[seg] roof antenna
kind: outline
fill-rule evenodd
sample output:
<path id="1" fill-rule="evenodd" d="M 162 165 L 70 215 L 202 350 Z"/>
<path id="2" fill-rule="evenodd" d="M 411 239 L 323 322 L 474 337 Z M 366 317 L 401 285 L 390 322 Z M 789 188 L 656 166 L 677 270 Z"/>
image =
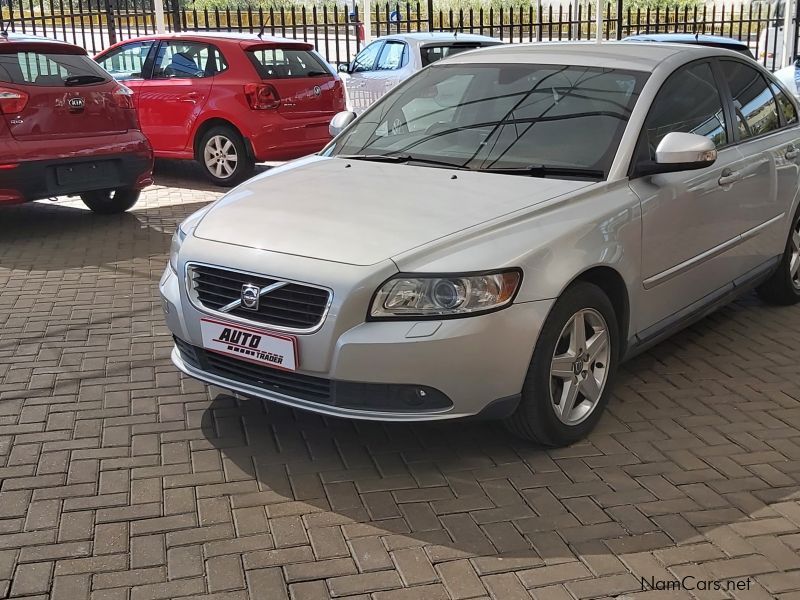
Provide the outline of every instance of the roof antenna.
<path id="1" fill-rule="evenodd" d="M 257 35 L 261 39 L 265 32 L 265 23 L 262 22 L 260 29 Z"/>
<path id="2" fill-rule="evenodd" d="M 9 34 L 8 35 L 8 30 L 12 21 L 8 20 L 10 21 L 6 22 L 3 28 L 0 32 L 0 36 L 7 38 Z"/>

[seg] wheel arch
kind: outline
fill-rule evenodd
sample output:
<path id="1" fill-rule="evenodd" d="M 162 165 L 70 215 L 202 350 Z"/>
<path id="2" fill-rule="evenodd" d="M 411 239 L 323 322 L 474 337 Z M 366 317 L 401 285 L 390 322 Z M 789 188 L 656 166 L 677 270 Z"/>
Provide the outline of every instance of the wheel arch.
<path id="1" fill-rule="evenodd" d="M 214 116 L 208 118 L 198 125 L 192 139 L 192 153 L 196 161 L 200 159 L 200 141 L 207 132 L 214 127 L 221 126 L 228 127 L 234 130 L 243 140 L 248 154 L 253 158 L 253 150 L 250 141 L 243 133 L 240 127 L 231 121 L 222 117 Z"/>
<path id="2" fill-rule="evenodd" d="M 607 265 L 596 265 L 582 272 L 572 279 L 564 289 L 565 290 L 577 282 L 581 281 L 593 284 L 600 288 L 606 295 L 614 308 L 618 323 L 621 345 L 619 357 L 624 356 L 627 349 L 630 324 L 630 300 L 626 283 L 619 271 Z"/>

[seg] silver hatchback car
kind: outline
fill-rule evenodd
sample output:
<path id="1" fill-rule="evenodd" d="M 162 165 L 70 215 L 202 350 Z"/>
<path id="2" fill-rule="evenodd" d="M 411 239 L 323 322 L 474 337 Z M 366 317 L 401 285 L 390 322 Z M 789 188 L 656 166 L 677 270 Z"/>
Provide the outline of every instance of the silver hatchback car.
<path id="1" fill-rule="evenodd" d="M 448 419 L 475 415 L 504 419 L 512 432 L 550 446 L 570 444 L 591 431 L 608 400 L 619 363 L 754 286 L 765 300 L 788 305 L 800 300 L 799 126 L 797 105 L 778 82 L 757 64 L 731 51 L 682 45 L 578 43 L 501 46 L 462 54 L 433 65 L 404 82 L 356 120 L 348 113 L 338 115 L 331 128 L 345 128 L 323 152 L 263 173 L 187 219 L 175 234 L 169 263 L 160 285 L 168 325 L 175 337 L 173 363 L 189 376 L 250 396 L 334 416 L 393 421 Z"/>

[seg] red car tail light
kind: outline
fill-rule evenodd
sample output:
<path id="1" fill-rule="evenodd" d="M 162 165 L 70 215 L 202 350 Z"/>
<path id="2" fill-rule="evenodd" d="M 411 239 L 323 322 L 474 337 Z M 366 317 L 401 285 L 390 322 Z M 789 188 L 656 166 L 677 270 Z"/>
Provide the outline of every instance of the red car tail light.
<path id="1" fill-rule="evenodd" d="M 130 88 L 120 84 L 119 88 L 114 91 L 112 95 L 115 103 L 119 108 L 130 109 L 134 109 L 133 92 Z"/>
<path id="2" fill-rule="evenodd" d="M 15 114 L 21 112 L 24 108 L 29 98 L 28 94 L 22 91 L 8 88 L 0 87 L 0 114 Z"/>
<path id="3" fill-rule="evenodd" d="M 275 109 L 279 107 L 281 101 L 277 90 L 270 84 L 259 83 L 257 84 L 245 84 L 244 91 L 251 109 L 258 110 L 266 110 Z"/>

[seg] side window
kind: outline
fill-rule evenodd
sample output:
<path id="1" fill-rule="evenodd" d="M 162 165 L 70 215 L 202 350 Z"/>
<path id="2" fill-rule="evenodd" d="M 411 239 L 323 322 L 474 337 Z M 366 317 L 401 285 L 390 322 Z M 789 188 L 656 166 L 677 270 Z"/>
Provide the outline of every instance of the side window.
<path id="1" fill-rule="evenodd" d="M 374 68 L 375 62 L 383 43 L 376 41 L 369 45 L 357 55 L 354 61 L 352 72 L 359 72 L 372 71 Z"/>
<path id="2" fill-rule="evenodd" d="M 154 42 L 149 41 L 134 42 L 126 44 L 116 49 L 108 54 L 99 61 L 99 64 L 117 80 L 122 81 L 133 79 L 139 79 L 143 77 L 142 70 Z"/>
<path id="3" fill-rule="evenodd" d="M 743 63 L 736 61 L 722 60 L 720 64 L 732 95 L 736 117 L 738 131 L 741 139 L 745 139 L 764 134 L 777 129 L 780 125 L 776 101 L 763 76 L 755 69 Z"/>
<path id="4" fill-rule="evenodd" d="M 669 132 L 686 132 L 705 136 L 714 141 L 717 147 L 723 146 L 728 142 L 720 93 L 715 85 L 712 71 L 708 63 L 699 63 L 682 68 L 670 76 L 664 84 L 653 102 L 645 124 L 643 146 L 639 160 L 654 160 L 656 147 Z"/>
<path id="5" fill-rule="evenodd" d="M 384 46 L 378 58 L 376 70 L 382 71 L 391 70 L 397 70 L 402 66 L 406 45 L 401 42 L 397 42 L 387 41 Z"/>
<path id="6" fill-rule="evenodd" d="M 796 110 L 793 104 L 783 91 L 775 83 L 771 83 L 770 87 L 777 101 L 779 109 L 784 116 L 785 121 L 787 125 L 798 123 L 798 118 Z"/>
<path id="7" fill-rule="evenodd" d="M 204 43 L 185 41 L 173 41 L 164 44 L 160 47 L 156 59 L 153 74 L 153 79 L 190 78 L 200 78 L 212 76 L 228 66 L 216 48 Z"/>

